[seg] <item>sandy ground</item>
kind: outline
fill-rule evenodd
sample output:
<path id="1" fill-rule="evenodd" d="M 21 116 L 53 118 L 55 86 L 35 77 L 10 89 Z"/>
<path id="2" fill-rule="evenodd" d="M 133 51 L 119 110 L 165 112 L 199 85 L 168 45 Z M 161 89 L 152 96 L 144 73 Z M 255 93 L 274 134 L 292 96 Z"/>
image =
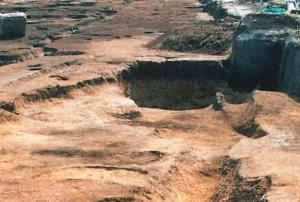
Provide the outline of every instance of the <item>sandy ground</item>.
<path id="1" fill-rule="evenodd" d="M 152 1 L 142 0 L 128 3 L 121 1 L 98 1 L 91 6 L 69 6 L 51 7 L 47 1 L 34 1 L 20 7 L 31 15 L 26 38 L 10 41 L 1 41 L 1 50 L 16 53 L 20 50 L 35 51 L 20 60 L 0 67 L 0 101 L 14 103 L 16 108 L 13 113 L 0 109 L 0 201 L 160 201 L 210 201 L 222 179 L 219 169 L 225 156 L 240 160 L 239 175 L 246 180 L 264 176 L 270 176 L 273 182 L 264 195 L 271 201 L 300 201 L 300 172 L 299 137 L 300 107 L 298 102 L 282 93 L 257 91 L 253 92 L 253 99 L 247 103 L 233 105 L 228 103 L 223 111 L 215 111 L 210 107 L 202 109 L 176 111 L 138 107 L 130 98 L 126 97 L 122 88 L 115 80 L 118 72 L 137 60 L 147 59 L 164 60 L 171 58 L 194 60 L 224 60 L 228 56 L 216 56 L 147 49 L 145 45 L 158 36 L 174 27 L 183 27 L 199 20 L 211 20 L 210 16 L 188 5 L 194 5 L 194 0 L 156 0 Z M 47 97 L 41 101 L 29 102 L 24 99 L 24 95 L 52 86 L 71 86 L 83 81 L 100 77 L 107 80 L 100 85 L 87 86 L 70 91 L 60 98 Z M 246 137 L 235 130 L 235 125 L 240 124 L 251 117 L 266 134 L 260 138 Z M 53 39 L 53 34 L 36 27 L 45 24 L 55 31 L 60 30 L 67 25 L 78 23 L 78 18 L 69 18 L 83 13 L 94 20 L 71 31 L 58 31 L 59 39 Z M 55 48 L 59 51 L 82 51 L 82 54 L 61 53 L 57 55 L 46 56 L 47 48 Z M 100 9 L 112 5 L 117 13 L 107 13 Z M 139 116 L 131 118 L 125 115 L 131 112 L 138 112 Z M 10 4 L 1 6 L 3 11 L 10 9 Z M 40 48 L 32 43 L 44 43 Z M 33 67 L 41 67 L 37 70 L 29 70 Z M 100 13 L 103 18 L 97 22 Z"/>

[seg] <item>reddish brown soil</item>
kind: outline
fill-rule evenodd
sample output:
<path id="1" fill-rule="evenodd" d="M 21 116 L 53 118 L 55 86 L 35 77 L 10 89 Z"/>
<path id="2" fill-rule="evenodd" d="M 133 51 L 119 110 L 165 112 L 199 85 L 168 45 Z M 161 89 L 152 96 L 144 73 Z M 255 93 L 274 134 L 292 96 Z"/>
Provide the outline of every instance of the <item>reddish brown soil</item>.
<path id="1" fill-rule="evenodd" d="M 248 201 L 267 198 L 273 201 L 298 201 L 300 194 L 299 118 L 300 106 L 296 101 L 282 93 L 255 91 L 252 99 L 242 104 L 226 104 L 224 110 L 214 111 L 210 106 L 204 109 L 184 110 L 167 110 L 138 107 L 130 98 L 125 96 L 123 87 L 116 81 L 118 72 L 137 60 L 145 59 L 159 61 L 171 58 L 178 60 L 224 60 L 228 56 L 216 56 L 149 49 L 145 45 L 164 32 L 197 22 L 200 16 L 202 20 L 211 20 L 206 13 L 199 15 L 199 10 L 188 6 L 196 3 L 192 0 L 153 1 L 143 0 L 127 4 L 122 1 L 98 1 L 93 5 L 64 5 L 52 7 L 47 0 L 20 4 L 18 10 L 26 10 L 30 17 L 27 38 L 0 42 L 2 50 L 14 53 L 20 50 L 34 50 L 35 54 L 26 57 L 20 52 L 21 59 L 0 67 L 0 201 L 177 201 L 232 201 L 232 198 Z M 80 13 L 88 16 L 92 21 L 78 25 Z M 248 128 L 255 129 L 248 135 L 237 132 L 237 128 Z M 104 13 L 102 7 L 112 6 L 118 13 Z M 2 6 L 1 12 L 7 10 L 15 10 L 16 5 L 9 4 Z M 70 31 L 62 29 L 75 24 L 79 26 Z M 257 128 L 266 134 L 257 136 Z M 47 26 L 51 31 L 37 26 Z M 225 164 L 237 160 L 237 164 Z"/>

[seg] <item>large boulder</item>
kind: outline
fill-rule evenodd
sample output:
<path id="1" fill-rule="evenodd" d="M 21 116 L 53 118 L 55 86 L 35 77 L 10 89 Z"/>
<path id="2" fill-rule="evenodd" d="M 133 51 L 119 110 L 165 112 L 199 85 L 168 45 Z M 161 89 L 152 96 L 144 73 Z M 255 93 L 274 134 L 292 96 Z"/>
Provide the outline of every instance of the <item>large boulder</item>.
<path id="1" fill-rule="evenodd" d="M 25 36 L 26 28 L 26 24 L 27 18 L 25 13 L 22 13 L 18 12 L 16 13 L 0 14 L 0 39 L 10 39 L 23 37 Z"/>
<path id="2" fill-rule="evenodd" d="M 252 90 L 258 86 L 262 89 L 267 90 L 273 90 L 277 85 L 277 80 L 281 62 L 283 48 L 285 40 L 288 35 L 285 31 L 278 31 L 256 30 L 248 33 L 244 33 L 236 36 L 233 43 L 232 52 L 231 77 L 230 81 L 233 87 L 242 90 Z"/>
<path id="3" fill-rule="evenodd" d="M 294 36 L 288 39 L 285 44 L 283 51 L 282 64 L 280 69 L 279 82 L 279 86 L 280 90 L 286 92 L 290 94 L 300 95 L 300 39 Z"/>

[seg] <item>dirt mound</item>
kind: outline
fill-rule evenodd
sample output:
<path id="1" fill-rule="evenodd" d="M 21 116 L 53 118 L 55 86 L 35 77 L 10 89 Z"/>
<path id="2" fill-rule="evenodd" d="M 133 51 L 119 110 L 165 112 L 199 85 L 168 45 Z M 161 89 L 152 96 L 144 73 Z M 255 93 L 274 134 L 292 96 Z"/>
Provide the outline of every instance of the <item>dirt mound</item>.
<path id="1" fill-rule="evenodd" d="M 233 28 L 229 26 L 215 22 L 204 22 L 192 26 L 174 30 L 170 32 L 164 34 L 147 45 L 151 47 L 181 51 L 186 51 L 199 53 L 216 54 L 223 54 L 229 51 L 232 42 L 232 38 Z"/>

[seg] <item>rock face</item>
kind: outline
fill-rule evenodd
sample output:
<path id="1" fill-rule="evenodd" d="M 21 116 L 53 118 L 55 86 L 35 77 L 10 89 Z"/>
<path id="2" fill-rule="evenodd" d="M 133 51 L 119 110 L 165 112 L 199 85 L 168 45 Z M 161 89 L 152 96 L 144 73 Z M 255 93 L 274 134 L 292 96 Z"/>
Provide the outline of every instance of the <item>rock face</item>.
<path id="1" fill-rule="evenodd" d="M 0 14 L 0 39 L 10 39 L 23 37 L 25 36 L 26 28 L 26 24 L 27 18 L 25 13 L 24 13 L 16 12 L 18 13 Z"/>
<path id="2" fill-rule="evenodd" d="M 241 90 L 253 90 L 256 86 L 260 86 L 263 90 L 272 90 L 277 84 L 278 73 L 280 68 L 281 61 L 283 48 L 283 45 L 287 36 L 285 32 L 278 31 L 274 31 L 256 30 L 258 31 L 253 31 L 239 35 L 234 39 L 232 51 L 232 55 L 231 84 L 236 88 L 241 88 Z"/>
<path id="3" fill-rule="evenodd" d="M 286 42 L 283 51 L 282 64 L 280 70 L 279 82 L 279 86 L 280 90 L 288 93 L 293 94 L 300 95 L 300 39 L 294 37 L 290 37 Z"/>

